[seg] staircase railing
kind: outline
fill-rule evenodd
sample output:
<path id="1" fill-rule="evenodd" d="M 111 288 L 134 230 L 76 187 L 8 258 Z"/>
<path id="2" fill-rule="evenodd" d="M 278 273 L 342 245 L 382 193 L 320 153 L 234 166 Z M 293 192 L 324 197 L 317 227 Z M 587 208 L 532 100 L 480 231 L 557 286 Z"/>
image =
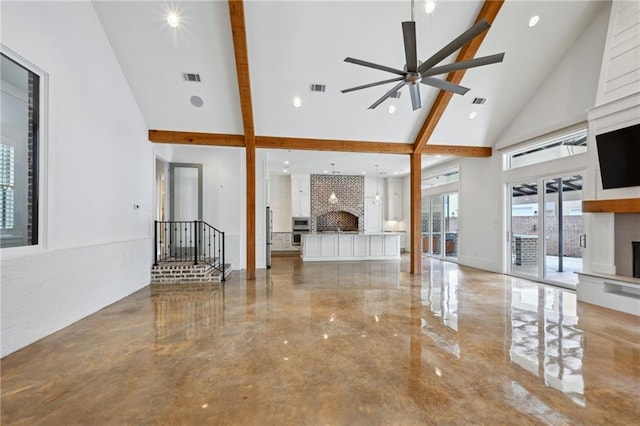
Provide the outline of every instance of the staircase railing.
<path id="1" fill-rule="evenodd" d="M 203 221 L 155 221 L 154 232 L 154 244 L 155 250 L 154 267 L 160 262 L 193 262 L 195 266 L 200 263 L 204 263 L 221 272 L 223 282 L 225 273 L 225 233 Z"/>

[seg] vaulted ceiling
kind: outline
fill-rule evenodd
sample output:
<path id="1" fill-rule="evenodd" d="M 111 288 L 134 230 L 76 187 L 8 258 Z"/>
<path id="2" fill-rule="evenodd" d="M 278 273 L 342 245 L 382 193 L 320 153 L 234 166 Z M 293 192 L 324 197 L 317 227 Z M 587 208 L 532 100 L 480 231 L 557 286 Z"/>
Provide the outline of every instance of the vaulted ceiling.
<path id="1" fill-rule="evenodd" d="M 421 85 L 422 109 L 413 112 L 406 87 L 398 99 L 389 99 L 373 111 L 366 108 L 390 88 L 392 84 L 344 94 L 339 90 L 393 77 L 387 73 L 343 62 L 349 56 L 402 69 L 404 58 L 401 22 L 411 19 L 411 1 L 283 1 L 247 0 L 244 5 L 253 116 L 256 139 L 274 137 L 409 144 L 414 143 L 438 94 L 437 89 Z M 233 135 L 243 135 L 243 125 L 228 1 L 93 1 L 96 9 L 144 117 L 150 129 Z M 472 90 L 464 96 L 454 95 L 427 143 L 431 145 L 491 147 L 595 15 L 602 2 L 584 1 L 513 1 L 505 1 L 475 57 L 506 52 L 504 62 L 468 70 L 460 83 Z M 456 1 L 436 0 L 436 10 L 428 15 L 424 10 L 424 1 L 415 1 L 418 58 L 424 60 L 473 25 L 484 3 L 480 0 Z M 385 158 L 362 155 L 304 153 L 270 149 L 273 170 L 279 171 L 285 158 L 292 162 L 291 172 L 320 173 L 333 160 L 344 170 L 375 172 L 374 163 L 384 164 L 387 173 L 409 170 L 408 156 L 390 155 Z M 171 10 L 180 15 L 180 25 L 174 29 L 167 24 L 166 16 Z M 183 81 L 183 73 L 198 73 L 201 81 L 196 83 Z M 422 167 L 444 159 L 425 154 Z M 540 15 L 540 24 L 530 29 L 527 23 L 532 15 Z M 310 92 L 310 84 L 326 84 L 326 92 Z M 483 105 L 471 104 L 475 97 L 488 99 Z M 294 107 L 292 99 L 298 96 L 302 106 Z M 441 63 L 452 63 L 457 52 Z M 388 113 L 390 104 L 396 107 L 395 114 Z M 471 120 L 468 115 L 475 110 L 477 116 Z"/>

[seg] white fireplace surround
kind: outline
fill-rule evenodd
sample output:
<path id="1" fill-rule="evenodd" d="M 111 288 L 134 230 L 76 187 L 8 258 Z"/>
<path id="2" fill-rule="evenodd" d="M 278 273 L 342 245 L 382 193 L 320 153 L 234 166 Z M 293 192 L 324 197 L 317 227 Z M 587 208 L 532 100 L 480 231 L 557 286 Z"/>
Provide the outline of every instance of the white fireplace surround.
<path id="1" fill-rule="evenodd" d="M 588 160 L 587 173 L 584 179 L 583 195 L 585 200 L 640 199 L 640 187 L 619 188 L 606 190 L 602 188 L 596 143 L 596 135 L 640 124 L 640 40 L 635 34 L 639 23 L 640 3 L 633 1 L 613 0 L 596 99 L 596 106 L 588 111 Z M 640 212 L 616 219 L 616 213 L 584 213 L 584 225 L 588 240 L 584 258 L 583 270 L 577 290 L 579 300 L 640 316 L 640 280 L 632 278 L 632 273 L 627 266 L 623 256 L 631 256 L 631 241 L 639 241 L 640 234 Z M 623 248 L 629 245 L 628 250 Z"/>

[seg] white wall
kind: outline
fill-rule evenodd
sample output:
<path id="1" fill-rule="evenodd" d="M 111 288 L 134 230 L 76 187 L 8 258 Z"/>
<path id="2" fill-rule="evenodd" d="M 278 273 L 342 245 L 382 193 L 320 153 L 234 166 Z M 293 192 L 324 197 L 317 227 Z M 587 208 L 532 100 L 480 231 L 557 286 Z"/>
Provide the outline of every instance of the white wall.
<path id="1" fill-rule="evenodd" d="M 97 16 L 90 2 L 2 2 L 2 45 L 48 74 L 48 128 L 45 132 L 45 145 L 41 159 L 45 168 L 41 192 L 43 227 L 41 234 L 44 246 L 2 250 L 2 356 L 60 329 L 149 284 L 152 250 L 151 225 L 153 206 L 153 149 L 147 139 L 146 126 Z M 132 204 L 138 204 L 142 207 L 135 211 Z"/>
<path id="2" fill-rule="evenodd" d="M 496 272 L 503 272 L 504 243 L 504 188 L 501 178 L 501 159 L 498 154 L 490 158 L 465 158 L 460 161 L 459 204 L 459 234 L 460 238 L 458 262 L 462 264 Z"/>
<path id="3" fill-rule="evenodd" d="M 513 119 L 511 124 L 502 134 L 497 142 L 497 147 L 503 147 L 586 120 L 586 110 L 594 106 L 607 28 L 610 5 L 604 3 L 593 20 L 570 48 L 565 53 L 560 61 L 545 78 L 533 97 L 526 103 L 522 111 Z"/>
<path id="4" fill-rule="evenodd" d="M 609 7 L 604 5 L 583 33 L 567 51 L 561 60 L 546 78 L 533 97 L 516 117 L 497 142 L 495 147 L 505 147 L 571 126 L 586 120 L 586 109 L 594 105 L 608 19 Z M 582 170 L 587 164 L 585 155 L 556 160 L 536 166 L 528 166 L 506 174 L 502 171 L 502 153 L 495 149 L 493 157 L 485 159 L 465 158 L 460 161 L 460 246 L 459 263 L 497 272 L 504 272 L 505 267 L 506 233 L 505 221 L 506 209 L 505 181 L 512 178 L 523 178 L 526 174 L 539 177 L 552 170 Z"/>
<path id="5" fill-rule="evenodd" d="M 173 150 L 172 161 L 178 163 L 197 163 L 203 165 L 203 220 L 221 231 L 225 232 L 225 261 L 231 264 L 233 269 L 237 270 L 246 267 L 245 258 L 245 224 L 246 210 L 245 193 L 246 195 L 244 149 L 229 147 L 186 146 L 175 146 Z M 264 211 L 256 204 L 256 218 Z M 264 192 L 257 189 L 257 192 Z"/>

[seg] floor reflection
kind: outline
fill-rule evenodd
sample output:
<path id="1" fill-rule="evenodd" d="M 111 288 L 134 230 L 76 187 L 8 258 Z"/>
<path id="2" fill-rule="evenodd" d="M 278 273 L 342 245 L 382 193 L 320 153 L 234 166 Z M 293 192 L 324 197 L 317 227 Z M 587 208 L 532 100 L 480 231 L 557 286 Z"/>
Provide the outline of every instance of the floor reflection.
<path id="1" fill-rule="evenodd" d="M 421 291 L 421 300 L 422 306 L 429 309 L 421 319 L 421 332 L 431 338 L 436 345 L 459 359 L 461 352 L 456 333 L 458 329 L 458 268 L 453 264 L 441 262 L 431 264 L 427 275 L 427 280 L 423 283 Z M 445 327 L 438 327 L 438 322 Z"/>
<path id="2" fill-rule="evenodd" d="M 238 424 L 245 425 L 320 424 L 379 425 L 468 424 L 636 424 L 639 417 L 640 329 L 638 318 L 582 303 L 572 293 L 520 279 L 425 258 L 421 275 L 408 273 L 409 261 L 305 264 L 295 257 L 274 258 L 272 270 L 258 270 L 256 280 L 247 280 L 243 272 L 236 273 L 223 287 L 212 285 L 155 286 L 140 291 L 2 360 L 2 424 L 152 424 Z"/>
<path id="3" fill-rule="evenodd" d="M 213 326 L 220 325 L 224 320 L 224 285 L 206 283 L 200 284 L 156 285 L 151 287 L 151 299 L 154 306 L 156 339 L 164 339 L 168 337 L 189 340 L 199 338 Z"/>
<path id="4" fill-rule="evenodd" d="M 511 361 L 531 373 L 543 379 L 546 385 L 559 390 L 572 399 L 577 404 L 585 406 L 583 370 L 584 342 L 583 331 L 577 328 L 578 323 L 576 295 L 565 291 L 518 281 L 511 285 L 511 310 L 510 314 L 511 330 L 511 338 L 510 357 Z"/>

